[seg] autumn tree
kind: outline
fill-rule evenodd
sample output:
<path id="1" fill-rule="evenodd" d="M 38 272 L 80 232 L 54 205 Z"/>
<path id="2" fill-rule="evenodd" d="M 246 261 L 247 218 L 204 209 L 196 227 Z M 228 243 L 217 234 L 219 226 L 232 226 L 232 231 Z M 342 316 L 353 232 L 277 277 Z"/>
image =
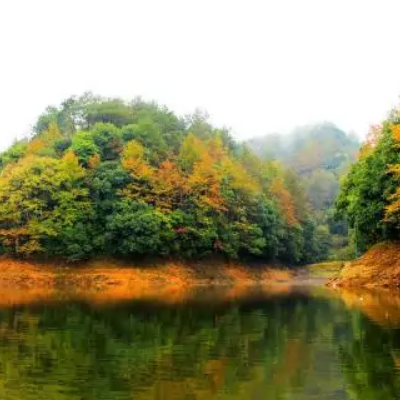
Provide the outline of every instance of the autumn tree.
<path id="1" fill-rule="evenodd" d="M 30 138 L 17 142 L 0 156 L 0 252 L 22 256 L 61 256 L 74 261 L 100 255 L 125 256 L 166 256 L 198 258 L 218 254 L 231 258 L 256 257 L 266 260 L 280 259 L 291 264 L 302 263 L 326 256 L 328 249 L 315 245 L 317 240 L 324 242 L 324 229 L 314 223 L 308 200 L 298 176 L 276 160 L 262 160 L 245 145 L 237 143 L 227 129 L 212 126 L 206 113 L 199 111 L 182 119 L 163 106 L 137 98 L 130 102 L 87 94 L 68 98 L 58 106 L 48 108 L 40 115 Z"/>
<path id="2" fill-rule="evenodd" d="M 296 212 L 293 199 L 289 191 L 285 186 L 283 178 L 278 177 L 274 179 L 271 185 L 270 190 L 272 194 L 275 198 L 283 214 L 285 220 L 288 226 L 293 226 L 297 224 L 298 220 L 296 216 Z"/>
<path id="3" fill-rule="evenodd" d="M 382 124 L 381 128 L 373 141 L 373 145 L 369 145 L 369 150 L 363 152 L 357 163 L 353 165 L 346 177 L 343 181 L 336 205 L 337 213 L 340 217 L 345 217 L 354 233 L 359 250 L 365 250 L 370 246 L 382 240 L 397 239 L 399 234 L 398 199 L 398 188 L 400 184 L 400 178 L 397 172 L 400 162 L 397 137 L 399 118 L 397 113 L 392 113 Z M 366 140 L 370 142 L 371 138 Z"/>
<path id="4" fill-rule="evenodd" d="M 81 185 L 86 172 L 79 165 L 75 155 L 69 153 L 59 160 L 47 157 L 28 156 L 17 163 L 8 165 L 2 172 L 0 176 L 0 234 L 3 245 L 10 249 L 17 254 L 27 255 L 46 251 L 45 242 L 54 238 L 62 237 L 63 230 L 73 227 L 83 213 L 90 213 L 90 205 L 88 197 L 88 190 Z"/>

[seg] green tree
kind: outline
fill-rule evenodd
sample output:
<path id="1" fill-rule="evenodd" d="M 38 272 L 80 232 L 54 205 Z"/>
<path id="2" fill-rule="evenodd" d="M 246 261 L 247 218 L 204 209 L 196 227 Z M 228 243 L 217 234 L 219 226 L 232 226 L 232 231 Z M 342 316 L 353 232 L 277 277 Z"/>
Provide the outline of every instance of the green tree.
<path id="1" fill-rule="evenodd" d="M 358 161 L 352 168 L 342 183 L 336 206 L 338 216 L 346 218 L 350 227 L 354 229 L 357 236 L 357 244 L 362 251 L 381 240 L 396 239 L 399 233 L 397 219 L 389 220 L 385 219 L 386 211 L 399 184 L 398 177 L 390 173 L 390 166 L 400 162 L 400 158 L 396 141 L 393 137 L 392 128 L 393 115 L 383 125 L 380 131 L 378 141 L 369 149 L 365 148 Z"/>
<path id="2" fill-rule="evenodd" d="M 46 241 L 61 240 L 65 230 L 72 229 L 83 213 L 90 214 L 91 206 L 88 197 L 88 191 L 83 185 L 85 171 L 79 166 L 77 158 L 72 154 L 68 154 L 59 160 L 46 157 L 28 156 L 15 164 L 11 164 L 4 169 L 0 176 L 0 234 L 3 245 L 10 249 L 14 253 L 24 255 L 45 252 L 51 253 L 55 250 L 50 246 L 46 248 Z"/>
<path id="3" fill-rule="evenodd" d="M 150 206 L 133 202 L 128 200 L 124 200 L 117 204 L 113 214 L 107 218 L 107 223 L 106 227 L 112 248 L 119 253 L 125 255 L 167 255 L 170 251 L 170 243 L 174 238 L 174 233 L 172 229 L 170 218 Z"/>
<path id="4" fill-rule="evenodd" d="M 32 138 L 17 143 L 0 156 L 1 207 L 0 218 L 0 244 L 3 252 L 23 255 L 36 254 L 64 256 L 73 261 L 96 255 L 174 255 L 194 258 L 212 254 L 221 254 L 230 258 L 255 257 L 272 260 L 278 258 L 291 263 L 304 263 L 326 255 L 325 220 L 315 223 L 303 185 L 297 173 L 279 162 L 261 160 L 244 144 L 237 144 L 227 129 L 213 126 L 206 113 L 198 110 L 185 119 L 178 117 L 165 107 L 138 98 L 129 102 L 121 99 L 103 98 L 86 92 L 83 96 L 70 97 L 56 107 L 49 107 L 39 117 Z"/>

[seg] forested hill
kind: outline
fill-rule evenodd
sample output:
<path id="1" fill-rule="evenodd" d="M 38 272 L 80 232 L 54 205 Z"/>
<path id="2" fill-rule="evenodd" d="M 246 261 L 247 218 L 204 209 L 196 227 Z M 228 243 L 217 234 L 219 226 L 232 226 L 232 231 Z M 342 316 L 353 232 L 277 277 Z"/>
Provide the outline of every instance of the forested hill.
<path id="1" fill-rule="evenodd" d="M 345 132 L 333 124 L 328 122 L 323 123 L 303 126 L 295 129 L 287 135 L 275 134 L 267 135 L 249 140 L 248 143 L 252 150 L 258 155 L 263 158 L 281 160 L 287 165 L 294 168 L 302 175 L 307 175 L 318 169 L 337 171 L 342 167 L 350 162 L 354 161 L 355 157 L 361 143 L 356 136 Z"/>
<path id="2" fill-rule="evenodd" d="M 226 130 L 212 126 L 200 111 L 182 119 L 165 107 L 137 99 L 130 102 L 87 95 L 66 99 L 60 106 L 48 108 L 40 115 L 30 138 L 17 142 L 0 156 L 0 249 L 2 253 L 24 257 L 39 256 L 54 256 L 77 260 L 103 255 L 131 257 L 145 255 L 199 258 L 213 253 L 232 258 L 253 256 L 266 260 L 280 260 L 290 263 L 304 263 L 325 258 L 329 245 L 327 228 L 317 226 L 307 198 L 295 172 L 286 168 L 282 163 L 261 160 L 244 145 L 236 143 Z"/>
<path id="3" fill-rule="evenodd" d="M 287 135 L 271 134 L 249 140 L 247 144 L 258 156 L 266 160 L 271 159 L 279 160 L 285 165 L 294 169 L 303 179 L 305 187 L 314 209 L 323 210 L 331 207 L 339 191 L 339 178 L 345 174 L 351 164 L 355 161 L 360 144 L 359 140 L 355 135 L 347 134 L 332 123 L 325 122 L 319 124 L 309 125 L 297 128 Z"/>
<path id="4" fill-rule="evenodd" d="M 354 239 L 360 252 L 367 250 L 373 245 L 380 242 L 390 240 L 399 241 L 400 235 L 400 111 L 394 110 L 382 124 L 375 126 L 371 131 L 366 141 L 361 148 L 359 159 L 352 167 L 342 183 L 337 203 L 337 212 L 338 216 L 345 218 L 353 229 Z M 382 259 L 375 257 L 377 264 L 392 259 L 384 252 L 376 252 Z"/>

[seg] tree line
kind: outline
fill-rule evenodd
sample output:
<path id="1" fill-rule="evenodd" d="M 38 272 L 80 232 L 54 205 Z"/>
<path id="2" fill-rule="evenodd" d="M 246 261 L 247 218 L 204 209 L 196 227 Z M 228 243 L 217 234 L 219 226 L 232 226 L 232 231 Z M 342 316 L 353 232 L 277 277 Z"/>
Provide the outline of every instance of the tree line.
<path id="1" fill-rule="evenodd" d="M 48 257 L 59 256 L 75 261 L 99 255 L 122 256 L 175 256 L 195 258 L 218 254 L 231 258 L 256 257 L 268 260 L 280 260 L 294 264 L 317 261 L 326 257 L 329 247 L 329 234 L 325 227 L 318 226 L 308 198 L 296 172 L 277 161 L 261 160 L 245 144 L 235 142 L 227 129 L 213 126 L 204 112 L 198 111 L 182 119 L 162 105 L 137 99 L 129 102 L 118 99 L 104 98 L 88 94 L 69 98 L 56 107 L 49 107 L 39 116 L 31 137 L 17 142 L 0 155 L 0 248 L 2 253 L 21 257 L 44 256 Z"/>
<path id="2" fill-rule="evenodd" d="M 357 162 L 353 165 L 348 174 L 343 180 L 336 204 L 338 218 L 346 218 L 352 230 L 353 239 L 361 253 L 380 241 L 393 240 L 398 240 L 400 231 L 400 119 L 398 110 L 394 110 L 389 115 L 380 125 L 373 126 L 365 142 L 361 148 Z"/>
<path id="3" fill-rule="evenodd" d="M 349 238 L 348 226 L 343 219 L 335 220 L 335 201 L 339 192 L 341 178 L 347 173 L 351 165 L 356 161 L 361 142 L 355 134 L 345 132 L 329 121 L 297 127 L 287 134 L 276 133 L 250 139 L 247 143 L 250 148 L 264 160 L 277 160 L 286 166 L 295 170 L 299 176 L 313 210 L 314 219 L 318 225 L 329 231 L 331 244 L 330 257 L 341 260 L 354 257 L 354 244 Z"/>

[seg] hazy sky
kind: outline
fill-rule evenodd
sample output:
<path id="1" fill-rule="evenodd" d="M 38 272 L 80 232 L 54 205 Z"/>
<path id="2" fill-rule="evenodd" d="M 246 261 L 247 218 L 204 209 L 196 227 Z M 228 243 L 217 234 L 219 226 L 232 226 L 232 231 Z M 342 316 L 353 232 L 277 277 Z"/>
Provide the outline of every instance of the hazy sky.
<path id="1" fill-rule="evenodd" d="M 169 0 L 0 0 L 0 7 L 0 150 L 16 137 L 28 132 L 37 115 L 49 104 L 57 104 L 68 96 L 90 90 L 102 95 L 129 98 L 141 95 L 146 99 L 155 99 L 182 115 L 198 107 L 207 109 L 215 123 L 229 126 L 238 137 L 243 138 L 274 131 L 285 131 L 296 125 L 325 120 L 330 120 L 346 130 L 354 130 L 361 135 L 367 131 L 369 124 L 379 122 L 398 101 L 400 90 L 400 35 L 399 30 L 400 0 L 392 0 Z"/>

